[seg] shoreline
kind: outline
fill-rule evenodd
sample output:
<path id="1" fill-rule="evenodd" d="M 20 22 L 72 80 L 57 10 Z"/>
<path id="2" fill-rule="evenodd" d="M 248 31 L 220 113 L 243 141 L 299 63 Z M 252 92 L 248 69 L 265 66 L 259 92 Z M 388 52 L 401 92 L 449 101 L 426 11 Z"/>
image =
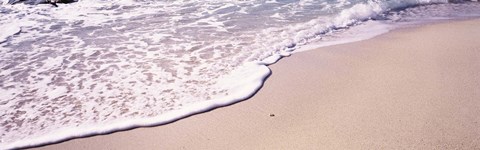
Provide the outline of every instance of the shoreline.
<path id="1" fill-rule="evenodd" d="M 128 149 L 138 148 L 145 149 L 151 148 L 166 149 L 236 149 L 282 149 L 337 148 L 402 148 L 393 146 L 408 146 L 403 148 L 456 148 L 439 146 L 455 146 L 455 142 L 449 143 L 455 134 L 447 131 L 455 130 L 473 132 L 468 134 L 462 132 L 464 137 L 480 137 L 480 129 L 474 128 L 479 119 L 480 112 L 474 109 L 480 102 L 471 101 L 479 94 L 473 89 L 480 89 L 479 66 L 480 53 L 478 49 L 480 45 L 474 42 L 475 35 L 480 30 L 473 27 L 480 25 L 480 19 L 440 23 L 417 27 L 396 29 L 385 34 L 363 41 L 325 47 L 295 54 L 270 66 L 273 74 L 265 83 L 264 87 L 252 98 L 230 106 L 195 115 L 166 125 L 148 128 L 138 128 L 133 130 L 72 140 L 57 144 L 41 147 L 37 149 Z M 440 102 L 432 101 L 431 97 L 438 98 L 435 90 L 446 91 L 444 97 L 467 97 L 458 104 L 445 100 Z M 433 44 L 440 44 L 445 48 L 456 46 L 460 49 L 477 48 L 477 52 L 466 50 L 456 53 L 445 50 L 435 54 L 432 48 L 439 48 Z M 443 113 L 441 108 L 466 111 L 461 109 L 447 107 L 453 104 L 460 106 L 468 106 L 467 113 L 461 113 L 452 111 L 447 114 Z M 439 38 L 421 41 L 419 50 L 397 51 L 406 47 L 413 48 L 411 43 L 419 42 L 420 37 Z M 465 57 L 475 57 L 470 61 L 476 61 L 477 66 L 458 66 L 457 61 L 463 61 Z M 480 139 L 469 139 L 473 145 L 469 148 L 480 148 Z M 446 123 L 451 125 L 442 129 L 442 133 L 434 130 L 436 126 L 446 126 L 438 123 Z M 453 79 L 453 73 L 473 83 Z M 461 120 L 465 128 L 458 127 L 452 120 Z M 415 133 L 432 134 L 428 139 L 423 137 Z M 460 73 L 463 71 L 473 72 L 470 76 Z M 422 124 L 426 127 L 434 127 L 432 129 L 424 128 L 429 132 L 423 131 Z M 398 110 L 395 105 L 411 112 Z M 407 98 L 416 98 L 422 101 L 414 101 Z M 446 133 L 451 137 L 438 136 Z M 420 57 L 434 55 L 435 58 Z M 468 92 L 472 93 L 460 94 L 455 92 Z M 456 35 L 457 39 L 447 39 Z M 408 147 L 416 143 L 418 147 Z M 440 71 L 443 75 L 434 75 Z M 443 82 L 434 82 L 435 78 Z M 440 121 L 434 115 L 440 115 Z M 404 69 L 412 66 L 415 69 Z M 457 35 L 461 33 L 469 33 L 464 35 Z M 420 90 L 409 89 L 413 87 Z M 452 57 L 447 59 L 447 54 Z M 439 66 L 431 66 L 438 63 Z M 451 87 L 445 85 L 456 85 Z M 431 43 L 436 41 L 441 43 Z M 453 68 L 453 72 L 448 71 Z"/>

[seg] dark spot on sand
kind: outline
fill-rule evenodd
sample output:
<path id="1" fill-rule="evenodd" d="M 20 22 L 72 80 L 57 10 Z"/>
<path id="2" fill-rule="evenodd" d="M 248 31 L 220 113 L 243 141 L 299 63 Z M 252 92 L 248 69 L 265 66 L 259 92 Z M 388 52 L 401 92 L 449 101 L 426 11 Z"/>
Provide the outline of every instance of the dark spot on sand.
<path id="1" fill-rule="evenodd" d="M 275 117 L 275 114 L 270 114 L 269 116 L 271 117 Z"/>

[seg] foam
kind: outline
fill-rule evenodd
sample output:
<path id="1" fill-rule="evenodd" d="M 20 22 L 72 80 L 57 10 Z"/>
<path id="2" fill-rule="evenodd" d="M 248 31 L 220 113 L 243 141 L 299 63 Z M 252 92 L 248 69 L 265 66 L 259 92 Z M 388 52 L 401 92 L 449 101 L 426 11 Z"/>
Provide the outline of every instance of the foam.
<path id="1" fill-rule="evenodd" d="M 21 30 L 21 29 L 17 24 L 11 23 L 13 24 L 8 24 L 0 25 L 0 29 L 2 29 L 2 32 L 0 32 L 0 43 L 2 43 L 6 41 L 8 37 L 12 36 L 13 35 L 18 34 Z"/>
<path id="2" fill-rule="evenodd" d="M 390 24 L 384 23 L 386 22 L 376 21 L 370 21 L 372 20 L 364 22 L 363 23 L 350 28 L 349 30 L 342 32 L 337 33 L 336 36 L 342 37 L 341 39 L 335 38 L 330 38 L 326 37 L 318 41 L 312 41 L 310 44 L 302 46 L 302 47 L 295 50 L 294 53 L 302 52 L 304 51 L 313 50 L 317 48 L 329 46 L 342 44 L 349 43 L 366 40 L 386 33 L 394 29 L 399 27 L 398 25 Z"/>
<path id="3" fill-rule="evenodd" d="M 34 146 L 49 143 L 53 143 L 73 138 L 94 135 L 103 134 L 130 129 L 133 127 L 148 126 L 152 126 L 166 124 L 188 116 L 200 113 L 216 108 L 226 106 L 251 97 L 254 93 L 260 89 L 263 84 L 263 82 L 270 74 L 270 69 L 266 66 L 255 63 L 249 63 L 237 70 L 239 74 L 235 73 L 219 82 L 224 83 L 219 86 L 227 86 L 234 90 L 233 94 L 224 97 L 220 99 L 205 101 L 193 104 L 181 109 L 168 112 L 160 116 L 143 119 L 135 119 L 121 120 L 108 123 L 108 125 L 100 126 L 93 124 L 88 125 L 78 128 L 60 128 L 54 133 L 48 133 L 39 137 L 29 140 L 19 141 L 8 144 L 3 148 L 10 149 Z M 232 78 L 239 80 L 248 81 L 246 82 L 232 82 Z"/>

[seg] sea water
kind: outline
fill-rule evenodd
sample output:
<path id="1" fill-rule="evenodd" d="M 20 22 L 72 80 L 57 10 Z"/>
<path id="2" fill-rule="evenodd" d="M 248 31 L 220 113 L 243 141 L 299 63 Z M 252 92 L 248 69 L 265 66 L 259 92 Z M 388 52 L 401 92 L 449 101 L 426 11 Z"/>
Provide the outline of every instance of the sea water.
<path id="1" fill-rule="evenodd" d="M 68 4 L 48 5 L 7 4 L 6 0 L 0 0 L 0 75 L 0 149 L 20 148 L 51 143 L 78 137 L 114 132 L 142 126 L 160 125 L 192 115 L 247 99 L 260 89 L 264 81 L 270 74 L 269 65 L 292 53 L 317 47 L 366 39 L 385 32 L 402 25 L 411 23 L 479 16 L 480 6 L 479 2 L 464 2 L 450 3 L 446 0 L 82 0 Z"/>

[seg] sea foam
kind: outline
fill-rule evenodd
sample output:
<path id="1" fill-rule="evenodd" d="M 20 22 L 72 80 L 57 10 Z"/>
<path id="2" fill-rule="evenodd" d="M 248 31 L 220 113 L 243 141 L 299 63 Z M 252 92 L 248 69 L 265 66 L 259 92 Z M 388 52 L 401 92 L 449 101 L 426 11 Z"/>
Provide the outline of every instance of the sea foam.
<path id="1" fill-rule="evenodd" d="M 18 25 L 14 24 L 2 24 L 4 25 L 0 25 L 0 29 L 2 29 L 2 32 L 0 32 L 0 43 L 2 43 L 6 41 L 8 37 L 9 37 L 20 32 L 21 30 Z"/>

